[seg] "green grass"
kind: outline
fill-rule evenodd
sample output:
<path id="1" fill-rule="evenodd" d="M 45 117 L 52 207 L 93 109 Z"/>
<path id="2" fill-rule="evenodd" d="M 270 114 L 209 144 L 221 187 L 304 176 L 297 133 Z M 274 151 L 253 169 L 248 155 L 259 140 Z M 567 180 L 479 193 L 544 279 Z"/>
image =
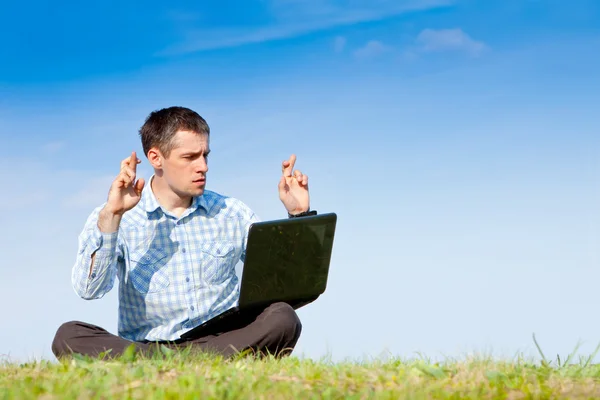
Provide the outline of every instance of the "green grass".
<path id="1" fill-rule="evenodd" d="M 61 362 L 37 361 L 18 365 L 6 362 L 0 365 L 0 399 L 99 399 L 122 398 L 145 399 L 206 399 L 213 398 L 236 399 L 303 399 L 316 398 L 375 399 L 485 398 L 534 399 L 551 398 L 600 398 L 600 366 L 590 363 L 595 354 L 575 361 L 573 355 L 564 360 L 548 361 L 539 350 L 544 360 L 536 362 L 518 358 L 506 362 L 484 357 L 439 363 L 422 360 L 404 360 L 335 363 L 324 361 L 301 360 L 293 356 L 279 360 L 271 358 L 259 359 L 249 356 L 226 360 L 213 356 L 180 352 L 144 357 L 131 352 L 116 360 L 107 360 L 79 357 Z"/>

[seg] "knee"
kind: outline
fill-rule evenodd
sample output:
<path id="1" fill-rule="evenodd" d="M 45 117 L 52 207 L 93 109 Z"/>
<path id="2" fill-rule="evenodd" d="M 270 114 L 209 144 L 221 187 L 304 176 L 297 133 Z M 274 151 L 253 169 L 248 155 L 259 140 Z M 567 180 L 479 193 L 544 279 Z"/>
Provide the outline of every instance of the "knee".
<path id="1" fill-rule="evenodd" d="M 79 321 L 71 321 L 62 324 L 58 329 L 54 337 L 52 344 L 52 351 L 54 355 L 58 358 L 67 355 L 71 353 L 69 345 L 72 339 L 76 337 L 78 329 L 82 323 Z"/>
<path id="2" fill-rule="evenodd" d="M 270 306 L 266 310 L 268 314 L 269 324 L 274 332 L 283 339 L 283 341 L 293 345 L 296 343 L 300 336 L 302 329 L 302 324 L 295 310 L 289 304 L 282 302 L 278 303 L 275 303 Z"/>

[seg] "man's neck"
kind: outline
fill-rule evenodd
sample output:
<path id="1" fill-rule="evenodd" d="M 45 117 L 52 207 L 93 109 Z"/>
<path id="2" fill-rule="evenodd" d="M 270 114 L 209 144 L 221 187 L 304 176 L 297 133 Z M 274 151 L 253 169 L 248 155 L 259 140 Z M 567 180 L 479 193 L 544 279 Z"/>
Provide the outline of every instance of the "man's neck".
<path id="1" fill-rule="evenodd" d="M 193 198 L 189 196 L 183 197 L 179 196 L 168 188 L 168 187 L 165 181 L 155 175 L 151 180 L 150 188 L 161 207 L 178 217 L 182 215 L 189 207 L 192 204 Z"/>

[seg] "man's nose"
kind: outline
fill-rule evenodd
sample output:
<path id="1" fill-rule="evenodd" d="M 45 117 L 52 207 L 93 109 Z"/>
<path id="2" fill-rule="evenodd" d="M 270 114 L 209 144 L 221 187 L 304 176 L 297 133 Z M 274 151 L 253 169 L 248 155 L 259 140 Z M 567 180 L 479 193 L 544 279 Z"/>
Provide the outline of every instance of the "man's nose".
<path id="1" fill-rule="evenodd" d="M 196 170 L 199 172 L 205 173 L 208 171 L 208 167 L 207 162 L 204 157 L 200 157 L 198 160 L 196 167 Z"/>

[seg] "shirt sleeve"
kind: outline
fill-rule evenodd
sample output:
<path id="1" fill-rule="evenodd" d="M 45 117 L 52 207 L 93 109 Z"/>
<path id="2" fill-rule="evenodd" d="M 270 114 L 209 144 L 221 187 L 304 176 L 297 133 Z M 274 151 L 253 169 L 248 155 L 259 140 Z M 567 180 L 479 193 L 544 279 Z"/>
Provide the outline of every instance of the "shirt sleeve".
<path id="1" fill-rule="evenodd" d="M 240 259 L 243 262 L 245 262 L 246 251 L 247 247 L 248 236 L 250 227 L 253 223 L 261 221 L 260 219 L 249 207 L 242 203 L 241 208 L 242 214 L 243 216 L 242 220 L 244 225 L 243 228 L 243 235 L 244 235 L 242 247 L 242 251 Z"/>
<path id="2" fill-rule="evenodd" d="M 75 265 L 72 270 L 72 284 L 75 291 L 81 298 L 88 300 L 101 298 L 112 289 L 117 273 L 118 259 L 123 257 L 122 247 L 119 243 L 118 231 L 116 232 L 107 234 L 100 231 L 97 225 L 98 217 L 101 207 L 99 207 L 90 215 L 78 240 L 78 251 Z M 90 274 L 91 257 L 95 253 L 94 264 Z"/>

